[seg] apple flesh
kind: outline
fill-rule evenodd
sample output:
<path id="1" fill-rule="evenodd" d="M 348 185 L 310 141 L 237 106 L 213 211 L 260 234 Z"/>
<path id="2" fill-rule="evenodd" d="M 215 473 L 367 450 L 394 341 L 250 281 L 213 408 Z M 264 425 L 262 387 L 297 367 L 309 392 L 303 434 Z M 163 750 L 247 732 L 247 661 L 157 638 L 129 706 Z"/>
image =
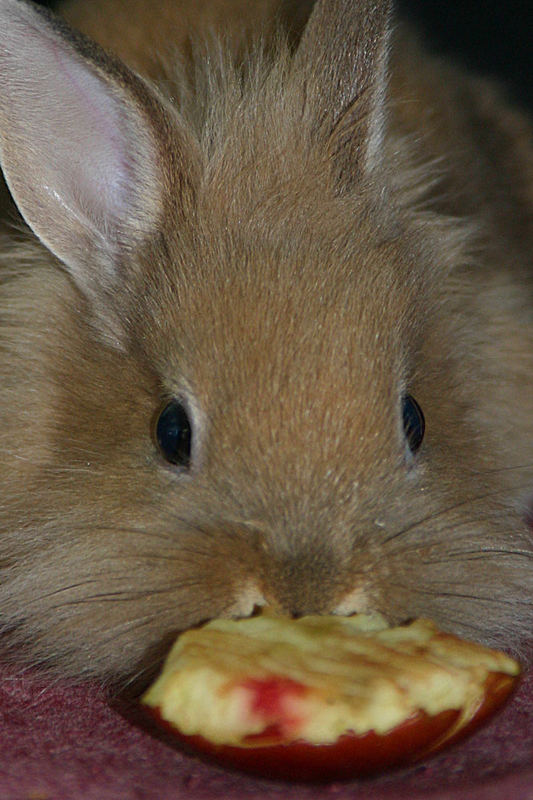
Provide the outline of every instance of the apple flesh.
<path id="1" fill-rule="evenodd" d="M 210 632 L 194 631 L 178 653 L 178 670 L 171 657 L 159 680 L 143 699 L 155 720 L 183 746 L 218 763 L 263 777 L 320 782 L 366 776 L 420 760 L 474 731 L 505 702 L 517 684 L 520 670 L 518 664 L 503 654 L 442 634 L 422 620 L 409 630 L 362 628 L 362 653 L 351 652 L 360 632 L 352 630 L 343 649 L 343 639 L 334 639 L 338 647 L 326 678 L 316 672 L 321 652 L 331 646 L 327 619 L 303 632 L 295 629 L 295 641 L 291 652 L 291 626 L 306 622 L 274 619 L 272 628 L 267 624 L 264 632 L 252 623 L 252 642 L 232 638 L 234 633 L 245 629 L 245 621 L 220 621 L 222 638 L 210 638 Z M 333 707 L 346 702 L 346 695 L 353 703 L 353 728 L 349 716 L 334 728 L 323 727 L 323 737 L 313 727 L 314 716 Z M 304 652 L 300 667 L 292 666 L 292 676 L 279 671 L 266 674 L 257 667 L 279 659 L 289 652 L 289 663 Z M 447 704 L 448 684 L 442 682 L 442 662 L 452 675 L 468 687 L 461 703 L 455 697 Z M 171 693 L 193 664 L 196 681 L 179 690 L 177 704 Z M 216 686 L 204 669 L 210 658 L 224 678 Z M 389 681 L 396 692 L 375 704 L 374 696 Z M 202 710 L 198 717 L 190 695 L 197 693 Z M 412 693 L 416 699 L 403 707 L 404 694 Z M 212 726 L 217 704 L 221 707 L 220 721 Z M 248 675 L 243 667 L 247 653 L 251 663 Z M 390 704 L 396 723 L 382 722 L 391 712 Z M 224 647 L 224 632 L 230 635 L 226 642 L 233 657 Z M 445 695 L 435 703 L 431 692 Z M 417 684 L 424 683 L 431 687 L 420 692 Z M 396 716 L 395 702 L 402 705 Z M 408 650 L 408 662 L 401 662 Z M 362 684 L 363 700 L 358 694 Z M 353 693 L 350 674 L 353 670 Z"/>
<path id="2" fill-rule="evenodd" d="M 471 718 L 460 723 L 460 711 L 453 709 L 431 716 L 422 711 L 414 714 L 386 734 L 377 734 L 373 731 L 358 735 L 352 732 L 343 733 L 334 743 L 319 744 L 287 738 L 287 730 L 291 727 L 290 720 L 267 724 L 263 732 L 245 737 L 241 745 L 216 744 L 200 735 L 186 735 L 161 716 L 156 707 L 151 712 L 155 721 L 188 751 L 205 757 L 215 763 L 260 777 L 284 780 L 318 782 L 355 779 L 413 763 L 442 749 L 472 733 L 506 702 L 516 685 L 516 678 L 500 673 L 494 673 L 487 679 L 485 698 Z M 286 679 L 271 678 L 262 685 L 259 681 L 254 682 L 258 705 L 272 710 L 273 691 L 281 699 L 286 688 Z"/>

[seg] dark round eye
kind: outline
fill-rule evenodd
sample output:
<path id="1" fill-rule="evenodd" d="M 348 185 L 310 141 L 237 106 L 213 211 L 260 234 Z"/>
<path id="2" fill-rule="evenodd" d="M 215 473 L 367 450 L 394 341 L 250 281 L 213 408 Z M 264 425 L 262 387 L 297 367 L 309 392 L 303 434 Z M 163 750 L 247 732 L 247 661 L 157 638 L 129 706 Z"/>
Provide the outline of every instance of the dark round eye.
<path id="1" fill-rule="evenodd" d="M 156 428 L 157 443 L 164 458 L 171 464 L 186 467 L 190 466 L 192 430 L 187 412 L 183 404 L 178 400 L 171 400 L 163 409 L 158 418 Z"/>
<path id="2" fill-rule="evenodd" d="M 423 413 L 419 405 L 412 396 L 406 395 L 403 399 L 403 423 L 405 435 L 410 449 L 413 453 L 418 450 L 423 440 L 425 429 L 425 421 Z"/>

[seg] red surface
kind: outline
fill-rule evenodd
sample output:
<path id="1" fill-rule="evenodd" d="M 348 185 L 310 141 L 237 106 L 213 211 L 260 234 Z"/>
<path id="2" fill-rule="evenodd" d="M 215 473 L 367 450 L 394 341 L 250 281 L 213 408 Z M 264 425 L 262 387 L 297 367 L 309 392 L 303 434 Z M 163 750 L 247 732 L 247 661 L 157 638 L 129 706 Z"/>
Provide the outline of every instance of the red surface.
<path id="1" fill-rule="evenodd" d="M 396 770 L 370 779 L 326 785 L 277 783 L 209 765 L 159 740 L 110 706 L 99 687 L 87 684 L 76 686 L 29 671 L 23 673 L 5 667 L 0 669 L 0 800 L 261 800 L 404 800 L 533 800 L 533 671 L 526 675 L 514 698 L 497 716 L 468 739 L 432 758 L 407 769 Z"/>

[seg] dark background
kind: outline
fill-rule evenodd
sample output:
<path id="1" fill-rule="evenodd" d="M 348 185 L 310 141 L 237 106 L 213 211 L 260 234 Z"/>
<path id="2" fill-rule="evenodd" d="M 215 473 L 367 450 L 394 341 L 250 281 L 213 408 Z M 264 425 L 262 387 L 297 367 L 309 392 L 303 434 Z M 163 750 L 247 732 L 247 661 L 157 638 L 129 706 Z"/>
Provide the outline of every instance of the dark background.
<path id="1" fill-rule="evenodd" d="M 474 70 L 497 78 L 507 85 L 512 96 L 522 104 L 533 108 L 533 84 L 531 77 L 533 62 L 532 45 L 533 21 L 533 0 L 424 0 L 396 0 L 402 14 L 416 21 L 436 50 L 453 55 Z M 53 0 L 40 0 L 45 5 L 53 5 Z"/>
<path id="2" fill-rule="evenodd" d="M 532 41 L 533 37 L 533 0 L 459 0 L 398 0 L 398 6 L 405 15 L 416 21 L 436 48 L 443 52 L 452 54 L 462 62 L 478 72 L 490 75 L 504 81 L 516 99 L 533 109 L 533 82 L 531 77 L 533 65 Z"/>

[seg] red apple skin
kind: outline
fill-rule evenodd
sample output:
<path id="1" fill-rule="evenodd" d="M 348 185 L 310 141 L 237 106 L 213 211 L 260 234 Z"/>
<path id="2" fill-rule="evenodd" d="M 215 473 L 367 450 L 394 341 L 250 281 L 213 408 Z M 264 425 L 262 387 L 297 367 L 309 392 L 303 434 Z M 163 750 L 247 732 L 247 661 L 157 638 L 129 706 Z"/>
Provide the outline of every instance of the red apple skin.
<path id="1" fill-rule="evenodd" d="M 496 713 L 510 698 L 517 688 L 520 681 L 520 675 L 514 676 L 495 672 L 489 674 L 484 685 L 484 699 L 470 719 L 466 721 L 455 730 L 451 730 L 442 739 L 436 741 L 421 752 L 419 759 L 436 752 L 440 751 L 443 747 L 447 747 L 465 738 L 478 729 Z"/>
<path id="2" fill-rule="evenodd" d="M 208 757 L 212 762 L 260 777 L 281 780 L 315 782 L 327 782 L 335 780 L 345 780 L 366 776 L 405 764 L 413 758 L 413 754 L 445 734 L 458 718 L 458 711 L 445 711 L 433 718 L 423 714 L 416 714 L 384 736 L 371 731 L 363 735 L 344 734 L 334 743 L 319 745 L 300 740 L 287 743 L 272 744 L 271 736 L 268 743 L 262 744 L 257 736 L 252 745 L 244 746 L 217 745 L 200 736 L 186 736 L 161 719 L 160 723 L 190 751 Z M 271 728 L 266 733 L 271 734 Z"/>
<path id="3" fill-rule="evenodd" d="M 517 685 L 517 678 L 501 673 L 491 673 L 485 683 L 485 693 L 483 701 L 470 719 L 461 723 L 459 711 L 453 709 L 431 716 L 421 711 L 414 714 L 388 733 L 381 735 L 371 731 L 362 735 L 346 733 L 333 743 L 319 745 L 301 740 L 286 742 L 283 725 L 270 723 L 261 734 L 247 737 L 242 746 L 216 744 L 198 735 L 185 735 L 161 717 L 157 709 L 150 710 L 158 723 L 186 748 L 219 764 L 261 777 L 294 781 L 321 782 L 353 779 L 379 773 L 394 767 L 405 766 L 437 752 L 442 748 L 458 741 L 474 731 L 506 701 Z M 275 687 L 269 680 L 265 699 L 265 709 L 277 703 Z"/>

